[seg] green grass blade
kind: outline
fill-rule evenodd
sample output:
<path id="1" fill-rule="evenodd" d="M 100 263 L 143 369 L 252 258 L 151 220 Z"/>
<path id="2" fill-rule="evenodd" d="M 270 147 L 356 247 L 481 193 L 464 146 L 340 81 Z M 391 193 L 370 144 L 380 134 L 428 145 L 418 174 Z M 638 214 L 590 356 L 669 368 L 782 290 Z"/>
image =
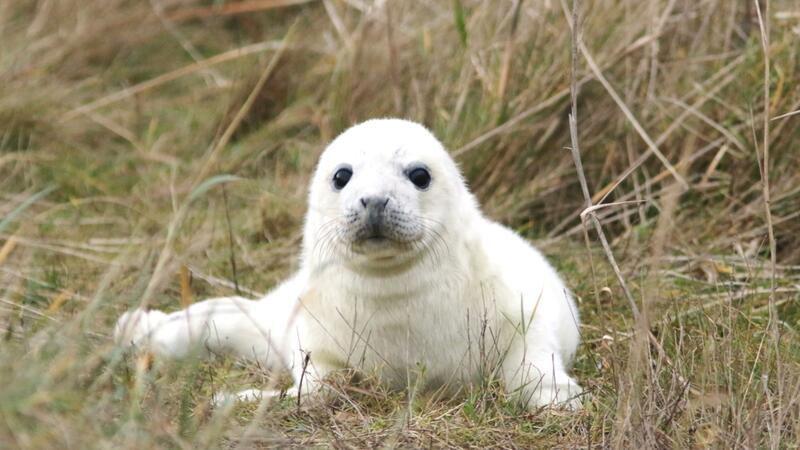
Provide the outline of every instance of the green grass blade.
<path id="1" fill-rule="evenodd" d="M 53 186 L 50 186 L 29 197 L 25 200 L 0 221 L 0 232 L 3 232 L 8 225 L 20 214 L 37 201 L 52 192 L 57 187 Z"/>
<path id="2" fill-rule="evenodd" d="M 222 174 L 211 177 L 204 181 L 193 190 L 188 197 L 188 201 L 190 202 L 202 195 L 215 186 L 219 184 L 240 180 L 242 178 L 227 174 Z"/>
<path id="3" fill-rule="evenodd" d="M 465 48 L 467 44 L 468 34 L 466 26 L 465 12 L 462 4 L 460 0 L 453 0 L 454 6 L 454 15 L 455 25 L 458 32 L 461 43 Z"/>

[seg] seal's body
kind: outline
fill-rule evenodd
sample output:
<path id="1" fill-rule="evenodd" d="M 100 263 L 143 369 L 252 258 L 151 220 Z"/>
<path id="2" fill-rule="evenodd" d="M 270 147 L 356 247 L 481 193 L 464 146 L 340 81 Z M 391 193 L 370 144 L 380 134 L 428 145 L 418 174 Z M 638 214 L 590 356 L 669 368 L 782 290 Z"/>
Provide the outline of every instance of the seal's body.
<path id="1" fill-rule="evenodd" d="M 487 376 L 498 376 L 508 390 L 531 407 L 553 403 L 576 406 L 580 389 L 566 373 L 579 341 L 577 309 L 562 281 L 542 255 L 512 231 L 483 217 L 452 159 L 433 135 L 420 125 L 394 118 L 367 121 L 344 132 L 323 152 L 311 185 L 304 234 L 301 268 L 298 273 L 258 302 L 235 298 L 210 299 L 169 315 L 156 311 L 127 313 L 119 320 L 115 334 L 119 342 L 145 345 L 161 355 L 182 356 L 199 342 L 211 351 L 227 350 L 272 366 L 292 369 L 296 383 L 303 379 L 302 392 L 314 392 L 325 375 L 335 369 L 354 368 L 378 375 L 381 380 L 400 389 L 409 385 L 457 388 Z"/>

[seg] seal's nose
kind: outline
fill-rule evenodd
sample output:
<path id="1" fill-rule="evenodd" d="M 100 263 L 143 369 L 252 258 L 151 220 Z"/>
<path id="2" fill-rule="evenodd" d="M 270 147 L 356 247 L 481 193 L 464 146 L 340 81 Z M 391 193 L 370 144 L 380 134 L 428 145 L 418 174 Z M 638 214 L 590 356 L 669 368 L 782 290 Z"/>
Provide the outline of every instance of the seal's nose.
<path id="1" fill-rule="evenodd" d="M 370 233 L 375 236 L 381 236 L 382 232 L 383 218 L 384 212 L 389 201 L 389 197 L 377 196 L 372 196 L 370 197 L 363 197 L 359 200 L 365 209 L 366 217 L 366 225 Z"/>
<path id="2" fill-rule="evenodd" d="M 375 196 L 369 197 L 362 197 L 360 200 L 361 203 L 368 212 L 373 212 L 382 213 L 389 201 L 389 197 Z"/>

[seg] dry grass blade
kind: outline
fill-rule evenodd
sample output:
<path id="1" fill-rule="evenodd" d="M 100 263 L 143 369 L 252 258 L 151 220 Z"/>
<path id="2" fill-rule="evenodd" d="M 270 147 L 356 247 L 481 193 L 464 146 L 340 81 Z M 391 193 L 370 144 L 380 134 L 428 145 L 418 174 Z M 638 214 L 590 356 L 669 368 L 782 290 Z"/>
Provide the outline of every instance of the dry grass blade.
<path id="1" fill-rule="evenodd" d="M 793 111 L 788 113 L 782 114 L 778 116 L 772 118 L 771 120 L 777 120 L 787 118 L 796 115 L 800 114 L 800 110 L 796 110 L 798 111 Z"/>
<path id="2" fill-rule="evenodd" d="M 661 151 L 641 125 L 634 115 L 607 79 L 584 44 L 580 41 L 579 46 L 580 50 L 591 70 L 604 87 L 637 132 L 647 145 L 649 150 L 657 157 L 672 175 L 681 185 L 685 190 L 689 190 L 689 186 L 685 179 L 681 176 L 672 164 Z"/>
<path id="3" fill-rule="evenodd" d="M 769 22 L 765 22 L 762 16 L 760 3 L 756 1 L 756 9 L 758 16 L 764 60 L 763 90 L 764 100 L 763 126 L 762 137 L 762 146 L 763 156 L 761 168 L 764 206 L 768 232 L 770 255 L 770 259 L 772 267 L 772 274 L 771 283 L 773 290 L 776 285 L 776 257 L 777 249 L 772 221 L 770 183 L 770 90 L 770 63 Z M 766 0 L 766 15 L 769 16 L 769 0 Z"/>
<path id="4" fill-rule="evenodd" d="M 720 91 L 736 79 L 735 73 L 731 72 L 745 60 L 744 55 L 736 58 L 719 71 L 707 81 L 708 89 L 702 92 L 701 97 L 692 104 L 681 114 L 671 122 L 667 129 L 662 132 L 655 141 L 656 145 L 660 145 L 667 141 L 684 123 L 694 110 L 695 111 L 716 95 Z M 620 174 L 616 179 L 597 191 L 592 198 L 595 203 L 601 203 L 624 181 L 633 173 L 640 168 L 654 153 L 648 152 L 643 154 Z M 670 173 L 669 169 L 665 169 Z"/>
<path id="5" fill-rule="evenodd" d="M 169 226 L 166 239 L 154 269 L 153 274 L 142 296 L 140 306 L 145 309 L 164 276 L 164 271 L 172 254 L 171 249 L 180 226 L 188 210 L 191 198 L 197 192 L 197 188 L 210 180 L 202 181 L 207 177 L 214 166 L 221 150 L 225 148 L 236 130 L 254 103 L 258 94 L 275 68 L 282 56 L 287 44 L 293 36 L 297 21 L 289 29 L 281 45 L 266 67 L 251 93 L 221 136 L 213 146 L 204 159 L 203 165 L 197 173 L 192 184 L 195 187 L 190 195 L 190 199 L 182 204 Z"/>
<path id="6" fill-rule="evenodd" d="M 570 95 L 571 89 L 568 87 L 558 90 L 558 91 L 545 99 L 522 111 L 500 125 L 496 126 L 473 139 L 466 144 L 452 151 L 453 157 L 461 157 L 471 151 L 493 138 L 500 136 L 513 130 L 522 122 L 527 119 L 549 109 L 558 104 Z M 647 39 L 638 41 L 626 48 L 621 52 L 610 59 L 606 66 L 611 66 L 619 59 L 627 53 L 635 51 L 651 41 Z M 592 79 L 590 74 L 581 78 L 577 85 L 581 85 Z"/>
<path id="7" fill-rule="evenodd" d="M 180 292 L 180 304 L 182 309 L 188 308 L 193 302 L 193 297 L 191 287 L 191 273 L 186 265 L 181 265 L 179 272 Z"/>
<path id="8" fill-rule="evenodd" d="M 759 167 L 762 179 L 763 198 L 767 228 L 771 269 L 771 293 L 769 299 L 769 324 L 778 376 L 780 379 L 783 371 L 780 347 L 780 335 L 776 305 L 775 293 L 777 286 L 777 248 L 773 225 L 771 203 L 770 180 L 770 83 L 770 30 L 769 26 L 770 0 L 765 0 L 765 10 L 766 22 L 762 15 L 760 1 L 754 0 L 759 24 L 764 63 L 763 84 L 764 105 L 762 139 L 763 160 Z M 779 448 L 781 440 L 781 432 L 786 415 L 781 411 L 776 412 L 769 417 L 773 421 L 770 436 L 772 449 Z M 780 381 L 777 385 L 777 399 L 783 399 L 784 384 Z M 771 393 L 764 378 L 766 396 Z"/>
<path id="9" fill-rule="evenodd" d="M 511 130 L 524 120 L 557 104 L 565 98 L 569 94 L 570 90 L 566 88 L 559 91 L 543 101 L 527 109 L 501 125 L 490 130 L 477 137 L 465 145 L 453 151 L 452 153 L 454 157 L 460 157 L 496 136 L 503 134 Z"/>
<path id="10" fill-rule="evenodd" d="M 246 56 L 272 50 L 281 50 L 283 46 L 281 42 L 267 41 L 236 48 L 166 73 L 152 79 L 142 82 L 78 107 L 69 111 L 62 116 L 61 121 L 69 121 L 81 115 L 90 113 L 95 110 L 141 93 L 186 76 L 219 64 Z"/>
<path id="11" fill-rule="evenodd" d="M 16 239 L 14 236 L 10 236 L 5 242 L 1 248 L 0 246 L 0 265 L 2 265 L 13 251 L 16 247 Z"/>
<path id="12" fill-rule="evenodd" d="M 572 32 L 572 54 L 571 77 L 571 112 L 569 116 L 569 126 L 571 142 L 571 152 L 586 204 L 584 212 L 588 212 L 604 251 L 628 302 L 634 316 L 638 322 L 639 314 L 639 309 L 624 279 L 599 221 L 593 211 L 593 206 L 582 164 L 578 140 L 577 117 L 578 84 L 576 79 L 577 67 L 577 50 L 580 46 L 579 16 L 580 0 L 573 0 L 573 16 L 569 21 Z"/>
<path id="13" fill-rule="evenodd" d="M 168 14 L 168 18 L 177 22 L 195 19 L 202 19 L 214 16 L 225 16 L 250 13 L 305 4 L 317 1 L 315 0 L 245 0 L 243 1 L 228 2 L 223 4 L 206 7 L 183 8 L 173 11 Z"/>

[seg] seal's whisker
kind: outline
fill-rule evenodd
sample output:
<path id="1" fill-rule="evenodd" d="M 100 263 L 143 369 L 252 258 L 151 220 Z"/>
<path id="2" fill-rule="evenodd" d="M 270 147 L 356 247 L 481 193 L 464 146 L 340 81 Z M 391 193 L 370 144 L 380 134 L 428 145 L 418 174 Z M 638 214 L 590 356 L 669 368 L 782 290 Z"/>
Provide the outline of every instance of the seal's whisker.
<path id="1" fill-rule="evenodd" d="M 319 228 L 315 234 L 315 241 L 310 253 L 311 256 L 314 257 L 320 249 L 326 242 L 329 238 L 331 233 L 335 232 L 339 227 L 339 219 L 335 218 L 328 221 L 322 224 Z"/>

